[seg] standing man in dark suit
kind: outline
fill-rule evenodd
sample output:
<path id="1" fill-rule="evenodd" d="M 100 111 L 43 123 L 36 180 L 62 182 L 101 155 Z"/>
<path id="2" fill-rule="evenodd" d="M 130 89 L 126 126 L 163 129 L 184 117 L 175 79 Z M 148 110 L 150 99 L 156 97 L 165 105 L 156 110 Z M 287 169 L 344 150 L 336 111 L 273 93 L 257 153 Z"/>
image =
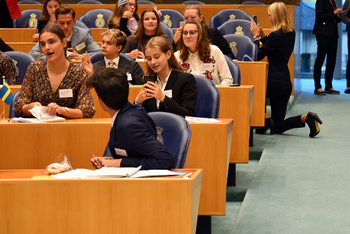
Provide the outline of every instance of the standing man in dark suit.
<path id="1" fill-rule="evenodd" d="M 142 169 L 170 169 L 174 167 L 175 163 L 174 157 L 172 156 L 162 143 L 157 140 L 156 126 L 154 122 L 147 113 L 141 106 L 135 105 L 128 102 L 129 87 L 126 74 L 121 69 L 109 68 L 100 68 L 88 79 L 87 86 L 95 89 L 98 96 L 98 101 L 102 108 L 109 113 L 112 118 L 112 128 L 110 132 L 110 137 L 108 145 L 110 151 L 113 157 L 98 157 L 97 159 L 102 167 L 137 167 L 142 165 Z M 96 168 L 101 168 L 93 157 L 91 160 Z"/>
<path id="2" fill-rule="evenodd" d="M 317 44 L 318 44 L 317 55 L 315 62 L 314 69 L 314 75 L 315 89 L 314 94 L 318 95 L 333 94 L 339 94 L 340 92 L 333 89 L 332 84 L 334 70 L 336 61 L 336 57 L 338 37 L 338 32 L 337 25 L 341 20 L 342 16 L 348 12 L 344 11 L 340 8 L 336 8 L 335 2 L 332 0 L 316 0 L 316 18 L 314 26 L 313 33 L 316 34 Z M 321 70 L 326 54 L 327 56 L 325 78 L 325 92 L 322 88 L 320 83 L 321 75 Z"/>
<path id="3" fill-rule="evenodd" d="M 137 62 L 123 58 L 119 55 L 120 51 L 124 48 L 127 42 L 127 37 L 125 33 L 118 29 L 109 29 L 101 34 L 102 39 L 101 50 L 102 54 L 105 55 L 103 59 L 92 64 L 93 70 L 92 73 L 91 64 L 89 67 L 89 64 L 84 62 L 83 65 L 88 71 L 90 75 L 94 72 L 100 67 L 106 67 L 119 68 L 124 71 L 127 75 L 129 83 L 133 85 L 143 85 L 143 71 L 141 67 Z"/>
<path id="4" fill-rule="evenodd" d="M 350 5 L 350 0 L 346 0 L 343 6 L 343 10 L 348 12 L 347 13 L 342 19 L 342 21 L 345 25 L 346 23 L 346 27 L 348 42 L 348 55 L 350 55 L 350 11 L 349 13 Z M 346 73 L 347 85 L 347 87 L 343 93 L 350 94 L 350 59 L 348 59 Z"/>

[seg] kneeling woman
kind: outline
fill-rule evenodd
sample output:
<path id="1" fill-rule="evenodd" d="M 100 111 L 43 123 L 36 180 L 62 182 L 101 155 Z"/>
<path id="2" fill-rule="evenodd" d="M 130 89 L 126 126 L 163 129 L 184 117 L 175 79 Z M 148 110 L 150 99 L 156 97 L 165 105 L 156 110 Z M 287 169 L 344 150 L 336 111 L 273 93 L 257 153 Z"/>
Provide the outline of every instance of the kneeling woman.
<path id="1" fill-rule="evenodd" d="M 180 67 L 168 42 L 164 37 L 154 37 L 149 40 L 144 49 L 144 52 L 147 63 L 146 75 L 156 75 L 156 82 L 148 82 L 144 84 L 135 101 L 135 103 L 143 106 L 147 112 L 158 111 L 164 111 L 174 113 L 183 116 L 194 116 L 197 96 L 197 91 L 195 78 L 191 74 L 183 73 L 181 67 Z"/>
<path id="2" fill-rule="evenodd" d="M 67 40 L 63 31 L 56 25 L 47 25 L 41 32 L 39 36 L 39 43 L 42 53 L 46 56 L 46 60 L 38 61 L 31 63 L 28 67 L 20 92 L 16 101 L 14 109 L 17 114 L 24 117 L 28 117 L 32 116 L 29 110 L 36 106 L 47 106 L 47 110 L 50 115 L 60 115 L 69 118 L 74 118 L 93 117 L 96 110 L 93 103 L 93 99 L 90 90 L 86 86 L 88 75 L 87 71 L 82 67 L 75 64 L 67 60 L 66 56 Z"/>

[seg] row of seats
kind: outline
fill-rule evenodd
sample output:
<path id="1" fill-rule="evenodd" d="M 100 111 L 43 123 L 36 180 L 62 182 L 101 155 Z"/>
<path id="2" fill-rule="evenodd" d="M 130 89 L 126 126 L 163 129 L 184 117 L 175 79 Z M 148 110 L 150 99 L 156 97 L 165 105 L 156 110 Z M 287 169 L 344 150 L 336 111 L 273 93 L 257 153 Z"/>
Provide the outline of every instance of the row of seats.
<path id="1" fill-rule="evenodd" d="M 252 16 L 242 10 L 238 9 L 225 9 L 220 11 L 211 18 L 209 22 L 209 27 L 214 28 L 222 27 L 223 34 L 228 34 L 224 31 L 229 29 L 227 28 L 232 28 L 230 33 L 244 34 L 250 37 L 250 23 L 252 20 Z M 79 20 L 86 24 L 90 28 L 107 28 L 108 24 L 107 22 L 109 18 L 113 13 L 113 10 L 106 9 L 100 8 L 102 9 L 96 9 L 90 10 L 80 17 Z M 41 9 L 28 9 L 22 11 L 22 17 L 14 20 L 14 27 L 17 28 L 36 28 L 37 24 L 37 20 L 41 17 Z M 161 9 L 159 10 L 162 14 L 160 20 L 166 24 L 171 28 L 180 28 L 180 22 L 184 21 L 184 17 L 182 13 L 176 10 L 170 9 Z M 224 24 L 230 22 L 232 23 L 226 27 Z M 249 22 L 241 21 L 237 21 L 238 20 L 245 20 Z M 231 22 L 237 22 L 234 24 Z"/>
<path id="2" fill-rule="evenodd" d="M 187 0 L 183 2 L 180 4 L 184 4 L 188 5 L 192 4 L 197 5 L 205 5 L 206 3 L 196 0 Z M 97 0 L 82 0 L 76 3 L 77 4 L 103 4 L 103 3 Z M 265 5 L 265 3 L 258 1 L 253 0 L 249 0 L 244 2 L 243 1 L 242 5 Z M 19 4 L 42 4 L 42 3 L 35 0 L 22 0 L 17 3 Z M 148 0 L 139 0 L 138 3 L 139 4 L 148 4 L 155 5 L 156 3 L 152 1 Z"/>

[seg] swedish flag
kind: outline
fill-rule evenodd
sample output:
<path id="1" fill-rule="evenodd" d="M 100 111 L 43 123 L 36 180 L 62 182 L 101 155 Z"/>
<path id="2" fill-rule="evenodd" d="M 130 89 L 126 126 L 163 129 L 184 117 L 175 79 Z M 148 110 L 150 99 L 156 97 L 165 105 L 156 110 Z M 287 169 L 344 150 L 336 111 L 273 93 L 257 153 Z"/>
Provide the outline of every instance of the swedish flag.
<path id="1" fill-rule="evenodd" d="M 10 104 L 13 99 L 13 95 L 12 94 L 9 86 L 6 80 L 4 80 L 4 82 L 3 86 L 0 90 L 0 98 L 8 105 Z"/>

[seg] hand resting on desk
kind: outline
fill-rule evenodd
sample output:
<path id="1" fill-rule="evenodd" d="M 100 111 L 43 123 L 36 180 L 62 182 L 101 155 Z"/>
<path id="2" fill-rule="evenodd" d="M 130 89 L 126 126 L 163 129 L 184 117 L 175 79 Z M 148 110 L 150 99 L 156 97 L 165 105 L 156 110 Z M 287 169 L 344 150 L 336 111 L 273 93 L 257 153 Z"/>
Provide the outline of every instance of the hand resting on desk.
<path id="1" fill-rule="evenodd" d="M 102 165 L 102 167 L 120 167 L 121 161 L 123 159 L 115 159 L 112 157 L 96 157 L 101 166 L 99 166 L 94 157 L 93 159 L 92 157 L 91 161 L 93 165 L 96 169 L 100 169 Z"/>

